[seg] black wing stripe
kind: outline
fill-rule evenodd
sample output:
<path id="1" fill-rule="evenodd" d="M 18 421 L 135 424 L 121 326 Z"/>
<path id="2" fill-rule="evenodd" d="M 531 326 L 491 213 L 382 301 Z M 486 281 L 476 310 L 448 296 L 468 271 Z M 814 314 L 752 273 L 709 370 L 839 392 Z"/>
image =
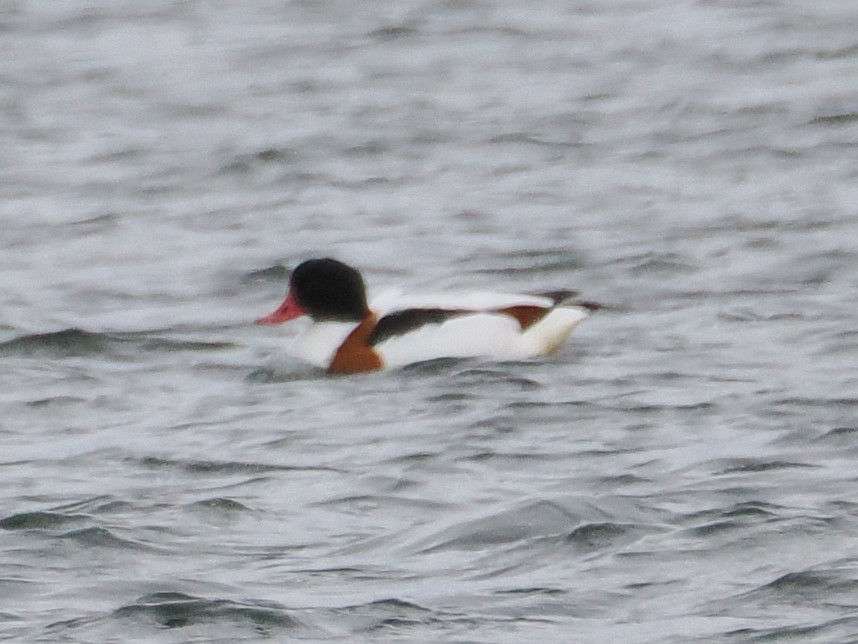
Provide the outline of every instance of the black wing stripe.
<path id="1" fill-rule="evenodd" d="M 440 324 L 454 317 L 465 315 L 472 312 L 464 310 L 433 309 L 423 308 L 415 308 L 394 312 L 381 318 L 368 338 L 368 345 L 373 346 L 390 338 L 399 336 L 429 324 Z"/>

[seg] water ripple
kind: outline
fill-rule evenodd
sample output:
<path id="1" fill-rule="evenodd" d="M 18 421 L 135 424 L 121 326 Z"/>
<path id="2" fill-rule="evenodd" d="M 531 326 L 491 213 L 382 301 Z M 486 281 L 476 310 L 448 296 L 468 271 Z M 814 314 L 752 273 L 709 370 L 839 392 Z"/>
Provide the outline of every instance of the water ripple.
<path id="1" fill-rule="evenodd" d="M 149 352 L 202 351 L 219 350 L 233 346 L 231 342 L 182 340 L 153 336 L 146 333 L 113 333 L 91 332 L 76 328 L 70 328 L 61 331 L 26 335 L 0 343 L 0 355 L 60 358 L 90 356 L 110 353 Z"/>
<path id="2" fill-rule="evenodd" d="M 113 611 L 113 618 L 144 623 L 149 621 L 169 629 L 183 628 L 198 624 L 246 625 L 258 634 L 271 636 L 284 630 L 293 630 L 303 627 L 302 622 L 288 612 L 286 608 L 273 602 L 255 601 L 238 601 L 226 599 L 210 599 L 177 592 L 166 591 L 151 593 Z"/>

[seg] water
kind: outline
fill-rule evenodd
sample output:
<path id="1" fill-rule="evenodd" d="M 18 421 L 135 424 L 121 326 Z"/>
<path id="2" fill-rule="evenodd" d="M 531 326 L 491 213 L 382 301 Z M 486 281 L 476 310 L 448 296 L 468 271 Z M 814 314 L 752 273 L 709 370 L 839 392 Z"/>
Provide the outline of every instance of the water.
<path id="1" fill-rule="evenodd" d="M 759 641 L 851 642 L 858 640 L 858 503 L 855 498 L 858 239 L 858 6 L 853 2 L 628 1 L 579 3 L 395 2 L 96 3 L 11 2 L 0 8 L 0 599 L 0 639 L 31 642 L 276 641 L 636 642 Z M 279 350 L 289 332 L 248 324 L 280 301 L 291 266 L 323 253 L 360 265 L 371 285 L 512 290 L 574 288 L 605 305 L 551 359 L 520 363 L 443 361 L 360 377 L 329 377 L 288 361 Z"/>

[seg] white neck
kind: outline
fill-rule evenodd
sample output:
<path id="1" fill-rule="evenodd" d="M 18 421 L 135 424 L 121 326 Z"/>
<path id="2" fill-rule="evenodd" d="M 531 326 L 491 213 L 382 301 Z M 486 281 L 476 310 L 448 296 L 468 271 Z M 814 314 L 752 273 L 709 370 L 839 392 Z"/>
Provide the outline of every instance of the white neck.
<path id="1" fill-rule="evenodd" d="M 359 322 L 326 321 L 315 323 L 295 338 L 290 349 L 291 354 L 309 363 L 322 368 L 327 368 L 339 347 L 353 330 L 358 326 Z"/>

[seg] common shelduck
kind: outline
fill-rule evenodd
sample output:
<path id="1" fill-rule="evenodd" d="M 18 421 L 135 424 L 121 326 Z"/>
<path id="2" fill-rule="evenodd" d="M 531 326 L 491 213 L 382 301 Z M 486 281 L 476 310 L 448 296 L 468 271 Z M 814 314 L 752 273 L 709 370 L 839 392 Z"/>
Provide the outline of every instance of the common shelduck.
<path id="1" fill-rule="evenodd" d="M 364 281 L 357 270 L 337 260 L 326 258 L 304 261 L 291 274 L 287 297 L 278 309 L 255 322 L 265 325 L 278 324 L 307 315 L 314 323 L 294 340 L 291 352 L 296 357 L 334 373 L 348 374 L 396 367 L 437 358 L 487 357 L 497 359 L 521 359 L 552 354 L 587 314 L 599 305 L 572 299 L 577 294 L 572 291 L 554 291 L 533 295 L 491 294 L 481 293 L 449 297 L 384 297 L 369 306 Z"/>

